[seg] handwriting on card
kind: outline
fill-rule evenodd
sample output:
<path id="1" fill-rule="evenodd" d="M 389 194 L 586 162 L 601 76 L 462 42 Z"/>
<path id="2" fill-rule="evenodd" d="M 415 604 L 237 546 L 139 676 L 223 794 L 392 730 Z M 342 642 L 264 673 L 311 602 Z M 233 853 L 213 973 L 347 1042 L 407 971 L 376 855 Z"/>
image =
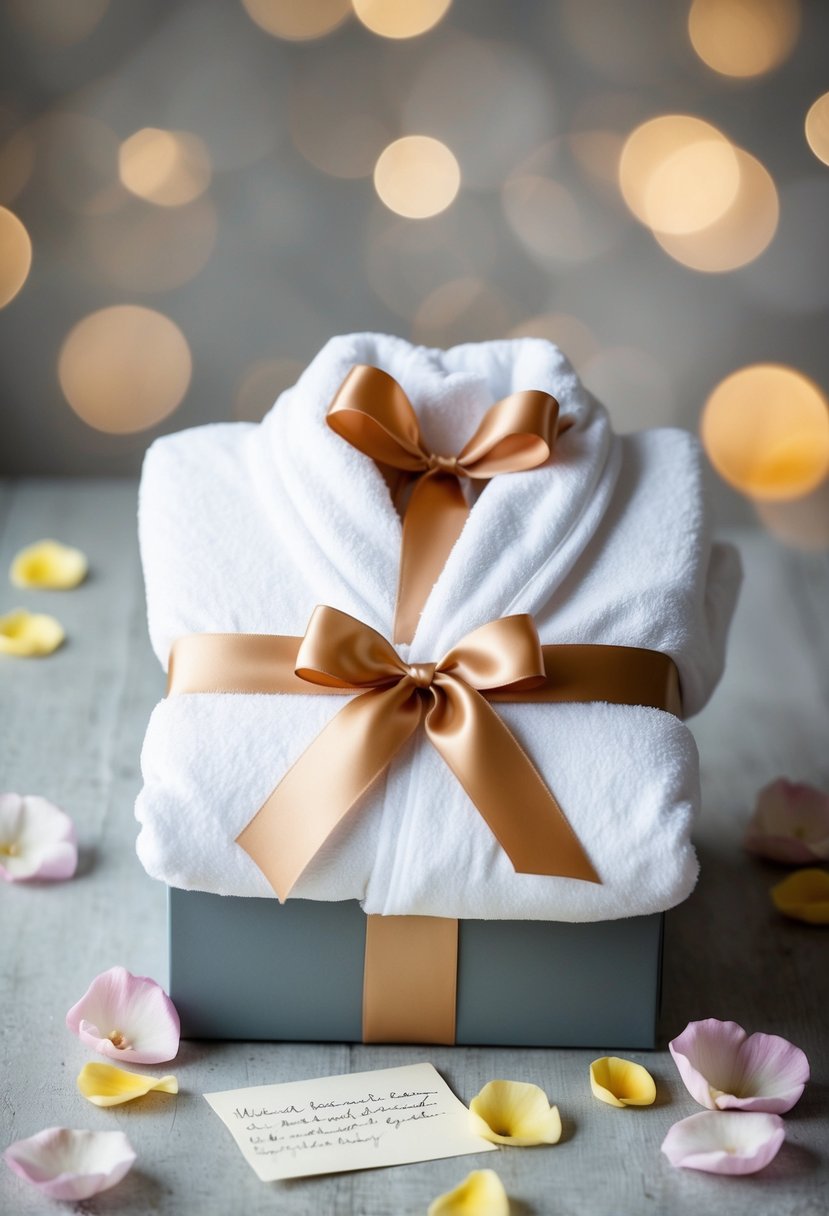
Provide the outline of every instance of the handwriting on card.
<path id="1" fill-rule="evenodd" d="M 243 1153 L 263 1180 L 359 1169 L 487 1151 L 494 1147 L 470 1132 L 468 1113 L 430 1063 L 399 1068 L 204 1095 L 209 1103 L 226 1124 Z"/>

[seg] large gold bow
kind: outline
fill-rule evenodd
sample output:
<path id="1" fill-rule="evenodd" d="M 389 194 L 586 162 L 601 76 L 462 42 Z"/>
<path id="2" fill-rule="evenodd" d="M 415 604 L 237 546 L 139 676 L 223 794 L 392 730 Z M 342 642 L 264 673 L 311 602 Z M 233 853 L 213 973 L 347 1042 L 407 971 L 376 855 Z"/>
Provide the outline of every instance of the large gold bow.
<path id="1" fill-rule="evenodd" d="M 368 626 L 337 609 L 317 606 L 296 655 L 295 676 L 331 691 L 357 692 L 306 749 L 237 839 L 269 880 L 281 901 L 286 899 L 303 871 L 340 822 L 422 722 L 428 738 L 457 777 L 518 872 L 561 876 L 601 882 L 559 805 L 525 752 L 482 694 L 497 693 L 506 698 L 545 683 L 545 661 L 532 618 L 524 613 L 494 621 L 471 632 L 437 663 L 405 664 L 385 638 Z"/>
<path id="2" fill-rule="evenodd" d="M 327 414 L 328 425 L 350 444 L 382 465 L 401 471 L 416 480 L 404 515 L 394 639 L 398 643 L 412 640 L 424 603 L 466 521 L 469 508 L 459 480 L 463 477 L 485 481 L 500 473 L 524 471 L 542 465 L 551 455 L 559 428 L 559 408 L 554 396 L 539 390 L 520 391 L 503 398 L 488 410 L 478 428 L 457 456 L 435 455 L 425 446 L 414 409 L 402 387 L 390 375 L 376 367 L 357 365 L 349 372 L 333 400 Z"/>

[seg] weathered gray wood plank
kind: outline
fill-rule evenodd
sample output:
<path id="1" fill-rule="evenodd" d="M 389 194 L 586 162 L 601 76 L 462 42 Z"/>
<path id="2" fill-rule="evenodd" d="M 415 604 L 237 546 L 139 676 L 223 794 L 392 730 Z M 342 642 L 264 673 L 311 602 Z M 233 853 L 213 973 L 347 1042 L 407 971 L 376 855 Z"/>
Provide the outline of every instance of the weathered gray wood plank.
<path id="1" fill-rule="evenodd" d="M 766 893 L 781 871 L 743 856 L 739 835 L 758 787 L 780 772 L 829 785 L 829 641 L 826 634 L 829 570 L 825 559 L 792 555 L 761 534 L 741 535 L 748 577 L 734 632 L 728 674 L 710 707 L 693 724 L 702 755 L 705 806 L 697 834 L 704 874 L 694 897 L 668 917 L 663 1040 L 678 1032 L 690 1017 L 720 1016 L 786 1035 L 803 1046 L 813 1061 L 815 1081 L 788 1120 L 789 1141 L 774 1164 L 757 1179 L 729 1180 L 671 1170 L 658 1150 L 669 1124 L 695 1110 L 666 1052 L 637 1055 L 658 1078 L 659 1103 L 646 1111 L 615 1111 L 592 1100 L 586 1077 L 592 1052 L 491 1049 L 438 1049 L 276 1044 L 184 1044 L 175 1068 L 183 1090 L 177 1099 L 156 1094 L 133 1106 L 98 1111 L 74 1089 L 74 1077 L 89 1055 L 63 1026 L 63 1015 L 95 973 L 117 962 L 163 980 L 166 948 L 163 891 L 146 877 L 135 858 L 132 806 L 139 782 L 138 757 L 146 719 L 163 683 L 148 645 L 135 537 L 135 485 L 127 482 L 27 482 L 0 486 L 0 611 L 20 603 L 57 614 L 70 633 L 66 649 L 44 661 L 0 661 L 0 788 L 43 793 L 65 806 L 77 820 L 84 853 L 76 881 L 40 888 L 4 886 L 0 893 L 0 986 L 0 1144 L 54 1123 L 126 1130 L 140 1155 L 137 1167 L 118 1189 L 76 1209 L 92 1214 L 264 1213 L 277 1209 L 295 1216 L 382 1216 L 424 1212 L 431 1198 L 477 1165 L 497 1167 L 519 1214 L 694 1215 L 714 1204 L 730 1215 L 815 1216 L 825 1210 L 829 983 L 826 932 L 780 921 Z M 258 1183 L 200 1096 L 209 1090 L 387 1066 L 431 1058 L 465 1101 L 496 1075 L 528 1079 L 544 1085 L 563 1112 L 566 1136 L 557 1148 L 505 1151 L 496 1158 L 470 1158 L 270 1186 Z M 18 546 L 49 534 L 83 546 L 94 568 L 88 584 L 72 593 L 20 593 L 8 585 L 4 571 Z M 24 1216 L 53 1208 L 0 1168 L 0 1210 Z"/>

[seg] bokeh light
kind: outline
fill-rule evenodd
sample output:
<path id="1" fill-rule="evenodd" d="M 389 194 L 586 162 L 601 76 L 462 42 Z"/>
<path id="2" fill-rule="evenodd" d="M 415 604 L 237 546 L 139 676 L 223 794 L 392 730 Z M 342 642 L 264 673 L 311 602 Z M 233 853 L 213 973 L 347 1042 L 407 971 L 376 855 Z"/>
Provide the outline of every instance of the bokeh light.
<path id="1" fill-rule="evenodd" d="M 32 245 L 26 228 L 16 215 L 4 207 L 0 207 L 0 308 L 5 307 L 19 293 L 29 274 L 32 258 Z"/>
<path id="2" fill-rule="evenodd" d="M 261 28 L 273 36 L 292 41 L 303 41 L 319 38 L 336 29 L 347 17 L 351 10 L 350 0 L 242 0 L 245 9 L 253 21 Z"/>
<path id="3" fill-rule="evenodd" d="M 825 164 L 829 165 L 829 91 L 817 99 L 812 105 L 807 113 L 805 121 L 805 133 L 808 144 L 815 156 Z"/>
<path id="4" fill-rule="evenodd" d="M 716 222 L 734 202 L 740 183 L 739 165 L 734 147 L 716 127 L 691 115 L 663 115 L 639 125 L 626 140 L 619 162 L 619 180 L 623 196 L 629 208 L 640 221 L 655 231 L 676 234 L 698 231 Z"/>
<path id="5" fill-rule="evenodd" d="M 448 147 L 440 141 L 429 136 L 413 135 L 396 140 L 385 148 L 378 159 L 374 171 L 374 183 L 378 196 L 391 211 L 408 218 L 427 218 L 438 214 L 450 206 L 458 193 L 461 178 L 458 162 Z"/>
<path id="6" fill-rule="evenodd" d="M 69 333 L 61 349 L 58 362 L 59 382 L 68 402 L 81 419 L 94 429 L 113 434 L 132 433 L 150 428 L 173 412 L 181 402 L 190 383 L 192 364 L 189 346 L 180 329 L 169 318 L 154 310 L 132 305 L 121 305 L 103 309 L 84 318 Z"/>
<path id="7" fill-rule="evenodd" d="M 216 211 L 208 196 L 203 197 L 184 207 L 157 207 L 128 195 L 128 203 L 115 213 L 85 220 L 73 245 L 73 255 L 79 259 L 87 273 L 93 269 L 107 282 L 125 291 L 150 292 L 171 290 L 192 280 L 206 265 L 215 247 L 218 225 Z"/>
<path id="8" fill-rule="evenodd" d="M 8 9 L 14 17 L 40 39 L 60 47 L 71 46 L 85 39 L 98 25 L 109 7 L 109 0 L 9 0 Z"/>
<path id="9" fill-rule="evenodd" d="M 794 499 L 815 489 L 829 472 L 829 410 L 826 399 L 815 383 L 794 368 L 770 363 L 747 366 L 731 374 L 716 387 L 706 402 L 701 421 L 701 436 L 708 455 L 719 474 L 736 489 L 753 499 L 770 500 Z"/>
<path id="10" fill-rule="evenodd" d="M 508 329 L 513 319 L 514 308 L 493 286 L 478 278 L 468 277 L 450 281 L 438 287 L 423 300 L 414 317 L 411 336 L 413 341 L 424 345 L 445 347 L 462 343 L 481 341 L 501 337 Z"/>
<path id="11" fill-rule="evenodd" d="M 118 158 L 120 181 L 132 193 L 160 206 L 180 206 L 190 202 L 207 190 L 211 177 L 211 166 L 207 147 L 200 138 L 187 132 L 177 132 L 154 128 L 142 128 L 122 142 Z"/>
<path id="12" fill-rule="evenodd" d="M 236 386 L 233 409 L 235 417 L 240 420 L 256 422 L 260 421 L 283 391 L 295 384 L 303 370 L 303 363 L 293 358 L 283 357 L 257 360 L 248 368 Z"/>
<path id="13" fill-rule="evenodd" d="M 353 9 L 359 20 L 372 32 L 390 39 L 405 39 L 419 35 L 433 28 L 450 8 L 451 0 L 353 0 Z"/>
<path id="14" fill-rule="evenodd" d="M 769 173 L 757 159 L 739 148 L 734 148 L 740 169 L 739 189 L 732 204 L 719 219 L 707 227 L 695 232 L 682 234 L 654 233 L 656 240 L 671 257 L 687 267 L 706 273 L 728 272 L 752 262 L 769 246 L 777 228 L 780 209 L 776 187 Z"/>
<path id="15" fill-rule="evenodd" d="M 800 32 L 800 8 L 798 0 L 694 0 L 689 11 L 688 30 L 693 49 L 705 64 L 720 74 L 743 78 L 761 75 L 780 65 L 791 53 Z"/>

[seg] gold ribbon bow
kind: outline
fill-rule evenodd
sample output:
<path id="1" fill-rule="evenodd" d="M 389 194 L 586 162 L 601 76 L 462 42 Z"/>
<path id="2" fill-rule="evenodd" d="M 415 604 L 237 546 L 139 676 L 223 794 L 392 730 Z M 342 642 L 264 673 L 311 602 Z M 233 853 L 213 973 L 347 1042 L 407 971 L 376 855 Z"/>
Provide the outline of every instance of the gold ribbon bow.
<path id="1" fill-rule="evenodd" d="M 328 425 L 350 444 L 382 465 L 402 471 L 416 481 L 404 515 L 397 602 L 393 639 L 398 643 L 412 640 L 424 603 L 464 525 L 469 509 L 459 479 L 487 480 L 500 473 L 523 471 L 540 466 L 550 457 L 559 429 L 559 406 L 554 397 L 538 389 L 513 393 L 490 407 L 474 434 L 457 456 L 435 455 L 425 446 L 414 409 L 402 387 L 390 375 L 376 367 L 357 365 L 348 373 L 326 414 Z"/>
<path id="2" fill-rule="evenodd" d="M 437 663 L 405 664 L 385 638 L 365 624 L 334 608 L 317 606 L 296 654 L 295 676 L 329 691 L 357 692 L 306 749 L 237 839 L 268 879 L 283 902 L 304 870 L 347 813 L 422 723 L 429 740 L 455 774 L 518 872 L 561 876 L 601 882 L 560 807 L 531 761 L 482 693 L 500 694 L 503 700 L 545 683 L 545 660 L 531 616 L 515 615 L 486 624 L 468 634 Z"/>

